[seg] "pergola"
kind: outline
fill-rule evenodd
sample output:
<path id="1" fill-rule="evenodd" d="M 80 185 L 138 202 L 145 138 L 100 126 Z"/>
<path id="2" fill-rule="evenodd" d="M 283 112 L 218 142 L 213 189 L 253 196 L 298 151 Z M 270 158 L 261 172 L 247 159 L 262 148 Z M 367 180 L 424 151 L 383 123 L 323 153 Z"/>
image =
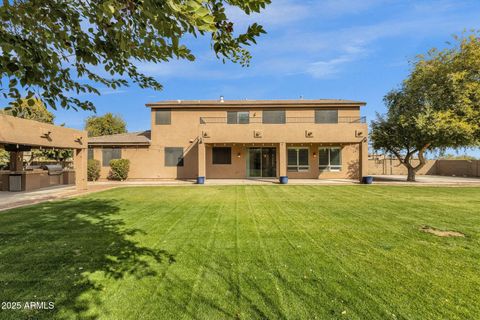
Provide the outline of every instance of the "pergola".
<path id="1" fill-rule="evenodd" d="M 34 148 L 43 148 L 72 149 L 74 156 L 75 184 L 78 190 L 83 190 L 87 189 L 87 135 L 86 131 L 77 130 L 49 124 L 14 117 L 0 114 L 0 145 L 8 146 L 13 145 L 19 151 L 11 151 L 11 161 L 13 161 L 12 167 L 17 171 L 21 166 L 21 150 L 29 147 Z"/>

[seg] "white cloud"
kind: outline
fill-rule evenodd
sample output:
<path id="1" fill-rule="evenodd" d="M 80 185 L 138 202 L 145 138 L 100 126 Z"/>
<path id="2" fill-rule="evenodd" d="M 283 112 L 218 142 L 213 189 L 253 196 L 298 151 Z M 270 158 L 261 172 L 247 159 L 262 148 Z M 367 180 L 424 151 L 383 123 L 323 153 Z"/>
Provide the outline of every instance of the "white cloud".
<path id="1" fill-rule="evenodd" d="M 343 72 L 356 62 L 365 59 L 383 48 L 382 43 L 391 39 L 410 38 L 410 43 L 441 35 L 448 41 L 449 34 L 460 31 L 465 27 L 472 27 L 480 25 L 472 15 L 466 14 L 462 4 L 456 10 L 452 9 L 453 0 L 442 0 L 422 3 L 387 0 L 350 1 L 344 0 L 310 1 L 275 0 L 263 13 L 249 17 L 241 14 L 239 9 L 228 9 L 234 20 L 244 24 L 257 20 L 273 31 L 259 39 L 258 44 L 250 48 L 253 55 L 253 59 L 250 68 L 233 67 L 228 62 L 226 66 L 214 58 L 208 46 L 208 41 L 204 40 L 195 62 L 179 61 L 157 64 L 139 64 L 140 70 L 150 75 L 162 78 L 231 79 L 256 76 L 281 76 L 295 74 L 307 74 L 315 78 L 332 78 Z M 354 19 L 348 24 L 349 18 L 344 17 L 361 13 L 371 16 L 371 12 L 364 12 L 385 3 L 399 13 L 375 19 Z M 318 23 L 318 18 L 327 21 L 327 23 Z M 440 6 L 429 11 L 429 7 L 435 7 L 437 2 Z M 332 27 L 342 25 L 347 27 Z"/>
<path id="2" fill-rule="evenodd" d="M 101 95 L 109 95 L 125 93 L 127 92 L 127 90 L 119 89 L 101 89 L 99 90 Z"/>
<path id="3" fill-rule="evenodd" d="M 300 21 L 311 18 L 316 18 L 329 19 L 344 15 L 357 14 L 387 1 L 388 0 L 363 0 L 359 1 L 343 0 L 325 0 L 321 1 L 309 0 L 302 1 L 296 0 L 273 0 L 271 4 L 267 5 L 265 9 L 258 13 L 247 15 L 237 7 L 227 7 L 227 16 L 241 29 L 254 22 L 261 24 L 268 30 L 287 26 Z"/>

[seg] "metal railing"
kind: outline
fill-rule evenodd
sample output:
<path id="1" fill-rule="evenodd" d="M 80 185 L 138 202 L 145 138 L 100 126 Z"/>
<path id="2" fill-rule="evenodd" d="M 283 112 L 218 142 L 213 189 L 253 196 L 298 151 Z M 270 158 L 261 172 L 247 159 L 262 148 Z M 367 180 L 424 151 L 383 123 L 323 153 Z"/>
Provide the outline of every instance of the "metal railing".
<path id="1" fill-rule="evenodd" d="M 337 122 L 324 122 L 316 121 L 315 117 L 288 117 L 280 124 L 287 123 L 306 123 L 325 124 L 348 123 L 366 123 L 366 117 L 338 117 Z M 227 117 L 200 117 L 200 124 L 228 124 Z M 263 123 L 262 117 L 251 117 L 247 119 L 240 119 L 240 121 L 236 123 L 228 123 L 231 124 L 240 124 Z M 269 122 L 264 124 L 270 124 Z"/>

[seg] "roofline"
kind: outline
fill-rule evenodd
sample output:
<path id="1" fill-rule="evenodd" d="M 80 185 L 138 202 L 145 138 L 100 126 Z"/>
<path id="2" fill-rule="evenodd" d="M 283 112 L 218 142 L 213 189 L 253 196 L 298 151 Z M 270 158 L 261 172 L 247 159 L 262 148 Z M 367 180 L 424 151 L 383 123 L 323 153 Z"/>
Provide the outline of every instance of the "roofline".
<path id="1" fill-rule="evenodd" d="M 322 106 L 353 107 L 365 106 L 367 102 L 359 101 L 326 99 L 314 100 L 306 100 L 302 99 L 300 100 L 226 100 L 222 101 L 206 100 L 187 100 L 167 101 L 163 101 L 151 103 L 147 103 L 145 107 L 154 108 L 189 108 L 208 107 L 212 108 L 229 107 L 240 107 L 244 108 L 249 107 L 302 107 Z"/>
<path id="2" fill-rule="evenodd" d="M 150 142 L 88 142 L 87 145 L 89 146 L 93 145 L 98 146 L 150 146 Z"/>

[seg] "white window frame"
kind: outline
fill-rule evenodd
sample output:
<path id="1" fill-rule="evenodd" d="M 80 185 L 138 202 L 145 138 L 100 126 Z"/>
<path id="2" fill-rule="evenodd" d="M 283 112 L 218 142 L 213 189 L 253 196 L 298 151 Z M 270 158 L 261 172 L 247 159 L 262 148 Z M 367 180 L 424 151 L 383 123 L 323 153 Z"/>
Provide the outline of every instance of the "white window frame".
<path id="1" fill-rule="evenodd" d="M 327 149 L 328 151 L 328 165 L 320 165 L 320 163 L 319 164 L 319 170 L 322 171 L 338 172 L 342 170 L 342 147 L 319 147 L 318 152 L 318 161 L 320 162 L 320 150 L 323 149 Z M 338 149 L 339 151 L 339 159 L 340 165 L 331 165 L 331 154 L 330 150 L 332 150 L 333 149 Z"/>
<path id="2" fill-rule="evenodd" d="M 290 172 L 308 172 L 310 169 L 310 151 L 308 147 L 288 147 L 287 150 L 287 171 Z M 306 165 L 300 165 L 299 162 L 299 150 L 303 150 L 307 150 L 308 154 L 307 158 L 308 164 Z M 296 150 L 296 165 L 289 165 L 288 162 L 288 150 Z"/>

